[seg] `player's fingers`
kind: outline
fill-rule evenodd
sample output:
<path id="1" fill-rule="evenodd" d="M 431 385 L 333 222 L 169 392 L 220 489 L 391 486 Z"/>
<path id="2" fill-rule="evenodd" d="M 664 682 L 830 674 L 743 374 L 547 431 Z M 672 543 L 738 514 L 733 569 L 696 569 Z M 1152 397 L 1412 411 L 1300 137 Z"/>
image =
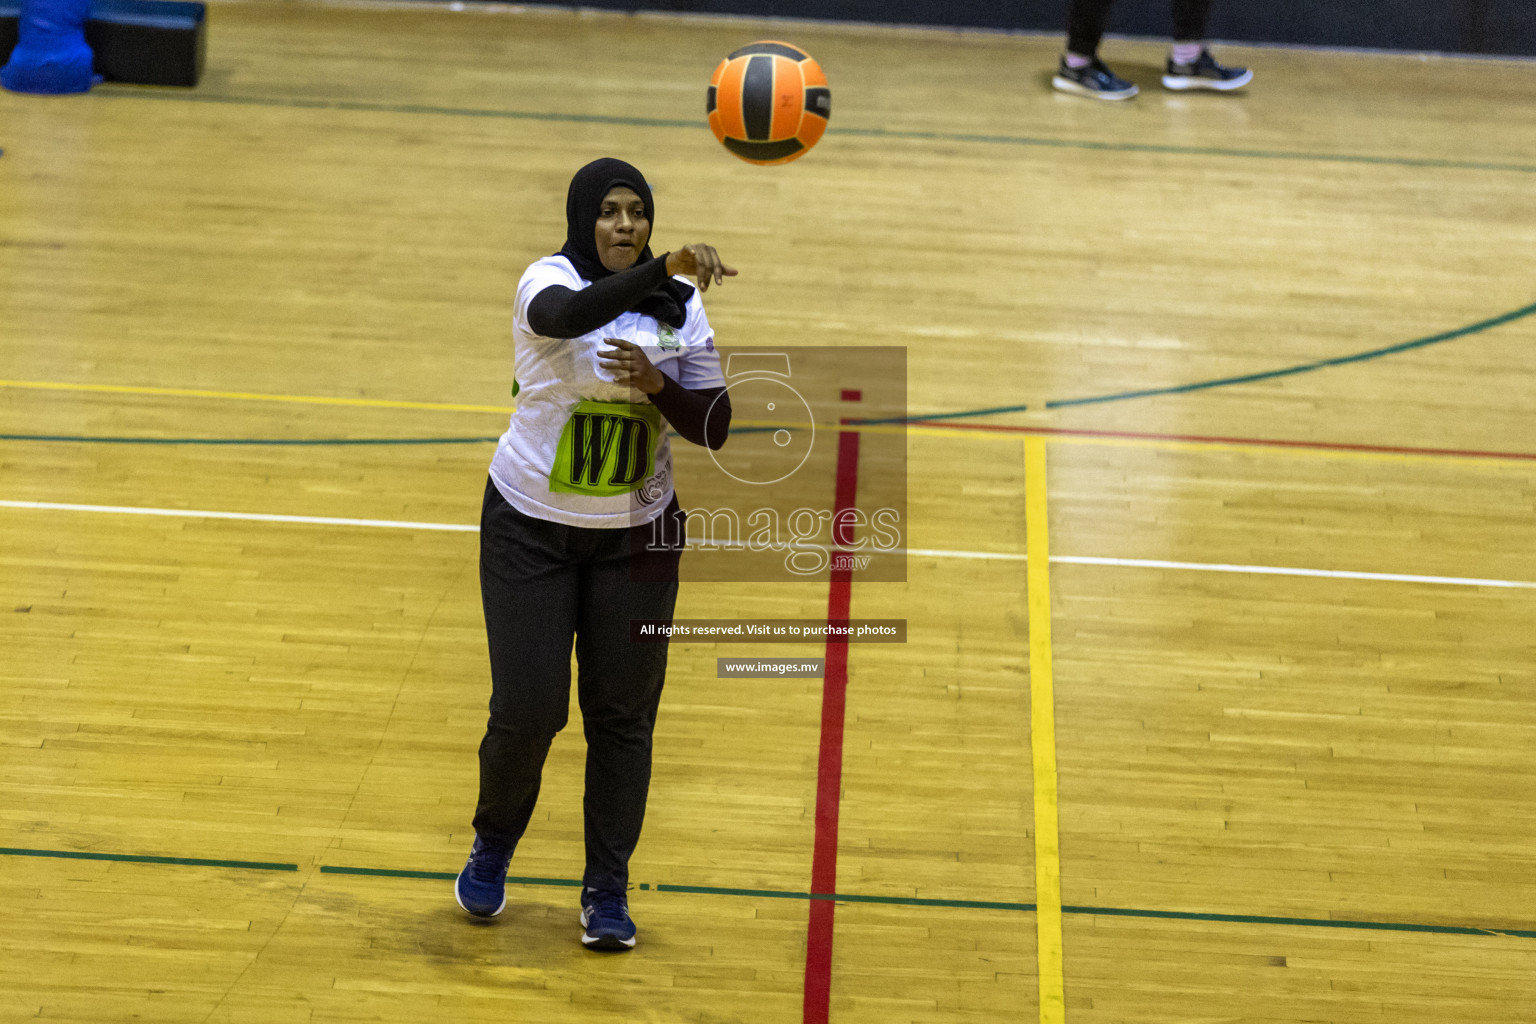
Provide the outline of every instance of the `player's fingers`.
<path id="1" fill-rule="evenodd" d="M 723 283 L 724 277 L 738 276 L 738 271 L 734 268 L 726 265 L 720 257 L 717 250 L 711 249 L 712 263 L 714 275 L 716 283 Z"/>
<path id="2" fill-rule="evenodd" d="M 719 283 L 722 279 L 719 272 L 720 262 L 718 255 L 712 246 L 699 245 L 697 278 L 700 282 L 701 290 L 711 283 Z"/>

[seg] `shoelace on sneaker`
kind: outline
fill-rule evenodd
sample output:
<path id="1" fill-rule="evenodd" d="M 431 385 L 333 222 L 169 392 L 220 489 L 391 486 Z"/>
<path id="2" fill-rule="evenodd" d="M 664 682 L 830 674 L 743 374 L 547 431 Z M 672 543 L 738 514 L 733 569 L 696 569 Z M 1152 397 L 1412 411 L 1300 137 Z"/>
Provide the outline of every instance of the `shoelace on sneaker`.
<path id="1" fill-rule="evenodd" d="M 627 915 L 627 901 L 622 894 L 606 891 L 588 890 L 588 903 L 589 921 L 595 919 L 624 919 Z"/>
<path id="2" fill-rule="evenodd" d="M 487 884 L 493 884 L 497 881 L 510 857 L 506 848 L 498 845 L 488 844 L 473 849 L 470 861 L 470 874 L 476 881 Z"/>

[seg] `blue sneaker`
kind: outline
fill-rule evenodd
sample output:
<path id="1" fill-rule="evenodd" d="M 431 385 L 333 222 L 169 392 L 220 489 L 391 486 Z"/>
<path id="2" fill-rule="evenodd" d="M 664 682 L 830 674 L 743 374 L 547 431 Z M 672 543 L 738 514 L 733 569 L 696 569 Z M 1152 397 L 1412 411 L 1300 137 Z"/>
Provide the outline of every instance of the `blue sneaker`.
<path id="1" fill-rule="evenodd" d="M 580 920 L 585 930 L 581 941 L 590 949 L 617 951 L 632 949 L 636 942 L 636 928 L 628 913 L 626 896 L 621 892 L 605 891 L 583 888 L 581 897 L 582 909 Z"/>
<path id="2" fill-rule="evenodd" d="M 455 895 L 458 905 L 471 915 L 489 918 L 499 915 L 506 905 L 505 880 L 512 853 L 510 845 L 487 839 L 477 834 L 468 861 L 456 880 Z"/>

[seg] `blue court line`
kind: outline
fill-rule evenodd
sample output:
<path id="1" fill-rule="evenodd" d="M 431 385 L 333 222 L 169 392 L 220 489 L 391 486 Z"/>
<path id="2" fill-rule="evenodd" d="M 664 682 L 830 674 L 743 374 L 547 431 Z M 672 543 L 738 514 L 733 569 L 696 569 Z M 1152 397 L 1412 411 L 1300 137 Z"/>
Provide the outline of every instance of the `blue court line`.
<path id="1" fill-rule="evenodd" d="M 1536 165 L 1530 164 L 1424 158 L 1128 143 L 998 134 L 952 133 L 893 129 L 828 127 L 827 135 L 913 141 L 979 144 L 1166 155 L 1325 162 L 1416 168 L 1536 173 Z M 176 94 L 117 85 L 96 88 L 92 95 L 111 97 L 267 107 L 446 116 L 635 127 L 683 128 L 707 131 L 707 123 L 700 120 L 603 115 L 332 100 L 207 94 Z"/>
<path id="2" fill-rule="evenodd" d="M 1477 936 L 1506 936 L 1536 939 L 1536 930 L 1398 922 L 1364 921 L 1157 910 L 1135 908 L 1062 905 L 1066 914 L 1137 918 Z M 638 890 L 671 893 L 812 901 L 816 900 L 898 906 L 992 910 L 1032 913 L 1036 908 L 1034 903 L 866 895 L 850 893 L 814 893 L 802 891 L 640 883 Z M 297 864 L 34 849 L 0 848 L 0 855 L 297 872 Z M 447 881 L 457 878 L 457 872 L 447 872 L 326 865 L 319 868 L 321 874 Z M 583 884 L 579 879 L 508 876 L 507 883 L 518 885 L 578 888 Z"/>

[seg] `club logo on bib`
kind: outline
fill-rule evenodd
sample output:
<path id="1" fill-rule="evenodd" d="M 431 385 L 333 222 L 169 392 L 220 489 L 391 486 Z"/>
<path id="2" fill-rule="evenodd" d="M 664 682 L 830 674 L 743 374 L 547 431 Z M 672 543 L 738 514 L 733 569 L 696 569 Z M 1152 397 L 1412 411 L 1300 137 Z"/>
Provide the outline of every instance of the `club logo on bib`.
<path id="1" fill-rule="evenodd" d="M 658 326 L 658 345 L 661 350 L 674 351 L 681 348 L 681 343 L 674 329 L 666 324 Z"/>
<path id="2" fill-rule="evenodd" d="M 664 470 L 658 472 L 643 483 L 636 493 L 639 501 L 642 505 L 651 505 L 661 500 L 666 491 L 668 480 Z"/>

